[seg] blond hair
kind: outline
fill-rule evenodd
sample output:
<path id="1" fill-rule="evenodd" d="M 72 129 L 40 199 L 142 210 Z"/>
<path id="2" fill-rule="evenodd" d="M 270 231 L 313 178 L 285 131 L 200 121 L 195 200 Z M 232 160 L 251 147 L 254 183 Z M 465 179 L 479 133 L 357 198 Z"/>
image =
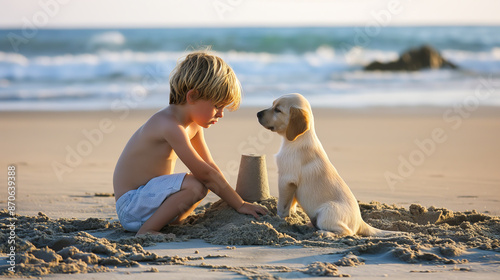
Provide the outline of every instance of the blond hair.
<path id="1" fill-rule="evenodd" d="M 196 99 L 209 100 L 213 101 L 215 106 L 220 107 L 226 106 L 231 111 L 238 109 L 241 101 L 241 87 L 240 83 L 231 67 L 227 64 L 219 57 L 208 53 L 208 51 L 199 51 L 188 54 L 173 70 L 170 76 L 170 104 L 177 104 L 181 105 L 186 103 L 187 92 L 192 89 L 197 91 Z"/>

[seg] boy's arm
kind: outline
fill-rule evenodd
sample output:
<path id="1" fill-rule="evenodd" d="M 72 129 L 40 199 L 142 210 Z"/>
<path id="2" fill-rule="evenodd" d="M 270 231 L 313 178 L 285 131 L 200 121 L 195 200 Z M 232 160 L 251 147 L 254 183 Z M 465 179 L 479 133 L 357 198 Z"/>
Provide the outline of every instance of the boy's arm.
<path id="1" fill-rule="evenodd" d="M 166 140 L 174 150 L 181 160 L 197 179 L 201 181 L 208 189 L 212 191 L 222 199 L 230 206 L 241 213 L 250 214 L 257 218 L 258 218 L 258 213 L 265 214 L 266 212 L 263 207 L 258 208 L 253 205 L 244 202 L 241 198 L 231 187 L 219 171 L 205 162 L 203 158 L 198 153 L 193 146 L 184 128 L 179 125 L 171 125 L 168 130 L 168 132 L 165 136 Z"/>
<path id="2" fill-rule="evenodd" d="M 216 164 L 213 159 L 210 152 L 208 147 L 206 144 L 204 136 L 204 131 L 201 127 L 195 136 L 191 139 L 191 143 L 198 154 L 205 162 L 218 171 L 223 176 L 222 172 Z"/>

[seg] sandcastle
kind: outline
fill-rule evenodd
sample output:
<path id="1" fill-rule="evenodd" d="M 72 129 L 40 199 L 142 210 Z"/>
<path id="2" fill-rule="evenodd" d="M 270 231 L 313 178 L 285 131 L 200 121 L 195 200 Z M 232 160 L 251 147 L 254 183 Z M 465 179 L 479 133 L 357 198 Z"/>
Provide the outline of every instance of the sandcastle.
<path id="1" fill-rule="evenodd" d="M 236 192 L 241 196 L 243 200 L 250 202 L 262 201 L 270 197 L 267 172 L 266 166 L 265 155 L 260 155 L 251 154 L 247 155 L 242 155 L 240 165 L 236 187 Z"/>

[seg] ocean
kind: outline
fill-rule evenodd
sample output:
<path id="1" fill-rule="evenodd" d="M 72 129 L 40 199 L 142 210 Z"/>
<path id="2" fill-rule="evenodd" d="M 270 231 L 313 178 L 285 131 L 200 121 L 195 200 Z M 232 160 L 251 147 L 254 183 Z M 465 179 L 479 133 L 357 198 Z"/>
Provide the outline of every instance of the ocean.
<path id="1" fill-rule="evenodd" d="M 0 111 L 25 110 L 31 111 L 84 110 L 116 110 L 120 108 L 161 108 L 167 105 L 169 91 L 168 76 L 178 60 L 188 52 L 208 46 L 232 66 L 240 80 L 244 94 L 241 106 L 267 107 L 276 97 L 286 93 L 298 92 L 306 96 L 315 107 L 419 106 L 424 105 L 445 107 L 467 105 L 500 106 L 500 26 L 406 26 L 401 27 L 294 27 L 254 28 L 186 28 L 116 29 L 0 30 Z M 414 72 L 364 72 L 362 67 L 374 60 L 385 61 L 395 60 L 404 51 L 424 44 L 432 45 L 448 60 L 459 66 L 458 70 L 426 70 Z"/>

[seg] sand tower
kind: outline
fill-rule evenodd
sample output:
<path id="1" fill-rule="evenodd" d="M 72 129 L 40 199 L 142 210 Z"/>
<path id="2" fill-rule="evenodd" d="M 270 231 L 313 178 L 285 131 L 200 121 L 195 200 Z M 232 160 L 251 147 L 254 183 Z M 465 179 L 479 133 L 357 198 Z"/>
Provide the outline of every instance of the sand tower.
<path id="1" fill-rule="evenodd" d="M 250 154 L 248 155 L 242 155 L 239 170 L 236 187 L 236 192 L 241 196 L 244 201 L 253 202 L 264 200 L 270 197 L 267 172 L 266 166 L 265 155 L 260 155 Z"/>

